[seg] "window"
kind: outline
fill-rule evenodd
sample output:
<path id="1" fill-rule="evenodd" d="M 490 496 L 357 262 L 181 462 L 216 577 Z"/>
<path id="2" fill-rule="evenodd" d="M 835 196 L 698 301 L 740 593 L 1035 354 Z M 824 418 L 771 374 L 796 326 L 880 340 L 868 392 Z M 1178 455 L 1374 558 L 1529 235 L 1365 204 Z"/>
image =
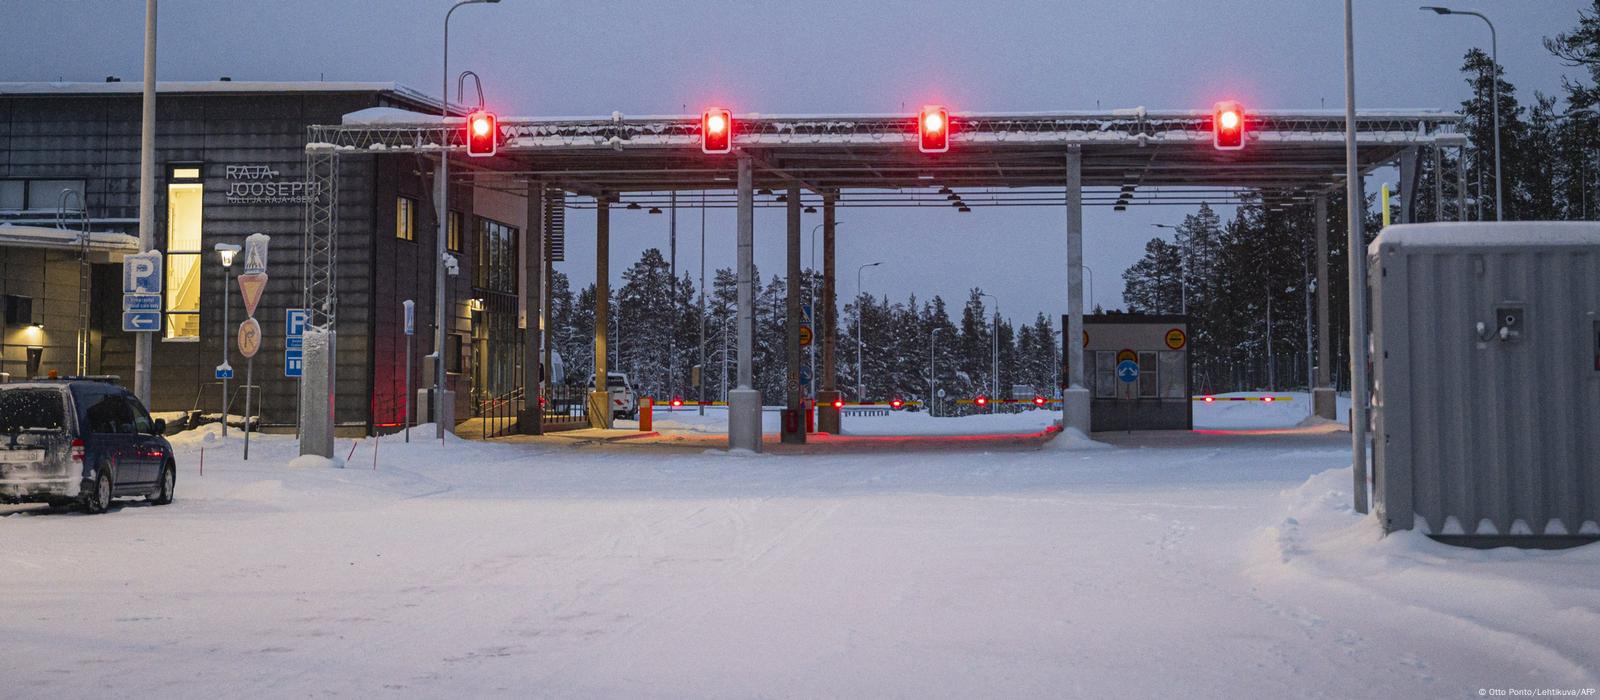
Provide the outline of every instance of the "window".
<path id="1" fill-rule="evenodd" d="M 1161 397 L 1167 399 L 1188 399 L 1187 374 L 1185 363 L 1187 353 L 1181 351 L 1160 351 L 1160 375 Z"/>
<path id="2" fill-rule="evenodd" d="M 464 223 L 464 216 L 461 212 L 451 211 L 448 218 L 447 229 L 446 246 L 448 251 L 458 253 L 463 251 L 462 230 Z"/>
<path id="3" fill-rule="evenodd" d="M 1095 398 L 1116 398 L 1116 385 L 1119 381 L 1115 376 L 1115 351 L 1094 351 L 1091 363 L 1087 368 L 1089 376 L 1093 378 Z"/>
<path id="4" fill-rule="evenodd" d="M 1140 372 L 1138 382 L 1138 397 L 1143 398 L 1154 398 L 1158 396 L 1159 380 L 1160 375 L 1157 364 L 1157 351 L 1138 351 L 1138 363 Z"/>
<path id="5" fill-rule="evenodd" d="M 88 397 L 89 406 L 84 413 L 91 433 L 130 434 L 134 433 L 134 414 L 127 402 L 119 396 L 102 394 L 97 397 Z"/>
<path id="6" fill-rule="evenodd" d="M 189 165 L 169 167 L 167 194 L 167 238 L 164 258 L 166 267 L 165 278 L 166 312 L 164 330 L 164 340 L 198 341 L 200 332 L 201 265 L 204 259 L 202 240 L 203 206 L 203 184 L 199 165 Z"/>
<path id="7" fill-rule="evenodd" d="M 66 425 L 62 394 L 58 391 L 47 389 L 20 389 L 0 391 L 0 433 L 15 433 L 33 429 L 60 430 Z"/>
<path id="8" fill-rule="evenodd" d="M 446 336 L 446 369 L 447 373 L 461 374 L 466 372 L 463 353 L 464 335 L 452 333 Z"/>
<path id="9" fill-rule="evenodd" d="M 401 196 L 396 199 L 396 239 L 410 241 L 415 241 L 415 215 L 417 207 L 417 200 L 407 197 Z"/>
<path id="10" fill-rule="evenodd" d="M 477 263 L 475 273 L 474 285 L 481 289 L 511 294 L 516 294 L 518 288 L 517 241 L 518 229 L 492 220 L 479 218 L 477 229 Z"/>
<path id="11" fill-rule="evenodd" d="M 0 210 L 10 210 L 57 211 L 62 203 L 62 190 L 72 190 L 77 192 L 80 204 L 86 195 L 86 181 L 79 179 L 9 179 L 0 181 Z"/>

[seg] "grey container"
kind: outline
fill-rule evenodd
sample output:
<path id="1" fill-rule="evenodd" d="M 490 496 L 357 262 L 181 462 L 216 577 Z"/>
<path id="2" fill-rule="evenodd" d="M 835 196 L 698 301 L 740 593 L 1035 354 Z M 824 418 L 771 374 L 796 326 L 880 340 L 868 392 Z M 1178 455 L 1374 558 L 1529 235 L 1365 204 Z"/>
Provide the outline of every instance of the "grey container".
<path id="1" fill-rule="evenodd" d="M 1373 466 L 1375 509 L 1386 532 L 1416 529 L 1442 540 L 1471 545 L 1563 546 L 1600 538 L 1600 224 L 1584 222 L 1416 223 L 1387 227 L 1369 247 L 1369 282 L 1372 293 L 1373 424 L 1375 447 Z"/>

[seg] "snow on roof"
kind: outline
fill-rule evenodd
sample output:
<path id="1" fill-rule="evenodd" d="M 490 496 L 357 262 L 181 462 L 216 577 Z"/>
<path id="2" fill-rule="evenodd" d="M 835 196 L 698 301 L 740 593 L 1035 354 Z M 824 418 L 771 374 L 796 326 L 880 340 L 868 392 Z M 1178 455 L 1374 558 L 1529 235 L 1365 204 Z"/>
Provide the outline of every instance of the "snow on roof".
<path id="1" fill-rule="evenodd" d="M 14 225 L 0 223 L 0 246 L 32 248 L 75 249 L 80 243 L 81 231 L 35 226 Z M 90 249 L 100 252 L 132 253 L 139 250 L 138 238 L 127 234 L 108 232 L 90 232 Z"/>
<path id="2" fill-rule="evenodd" d="M 1467 247 L 1498 246 L 1600 246 L 1600 222 L 1515 221 L 1511 222 L 1440 222 L 1392 225 L 1384 229 L 1369 247 L 1369 253 L 1376 253 L 1379 247 L 1386 244 L 1404 247 L 1432 246 Z"/>
<path id="3" fill-rule="evenodd" d="M 250 81 L 217 80 L 213 81 L 157 81 L 157 93 L 305 93 L 310 92 L 325 93 L 342 92 L 371 93 L 375 92 L 390 93 L 428 105 L 440 104 L 436 98 L 395 82 L 325 81 Z M 0 82 L 0 95 L 26 95 L 30 96 L 73 95 L 140 94 L 143 89 L 143 81 L 111 82 Z"/>
<path id="4" fill-rule="evenodd" d="M 437 114 L 428 114 L 393 107 L 374 107 L 360 110 L 343 115 L 341 123 L 345 125 L 374 125 L 397 124 L 411 125 L 422 124 L 436 124 L 442 122 L 459 122 L 463 119 L 459 117 L 442 117 Z"/>

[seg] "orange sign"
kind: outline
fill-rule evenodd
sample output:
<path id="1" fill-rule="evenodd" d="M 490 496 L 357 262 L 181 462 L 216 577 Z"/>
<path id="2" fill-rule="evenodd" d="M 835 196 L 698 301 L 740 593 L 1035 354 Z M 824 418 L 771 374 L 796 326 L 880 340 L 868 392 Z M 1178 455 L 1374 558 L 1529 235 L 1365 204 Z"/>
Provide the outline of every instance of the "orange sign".
<path id="1" fill-rule="evenodd" d="M 260 349 L 262 338 L 262 330 L 258 321 L 252 317 L 245 320 L 239 325 L 237 340 L 240 353 L 247 358 L 252 358 Z"/>
<path id="2" fill-rule="evenodd" d="M 799 329 L 799 343 L 800 347 L 806 347 L 811 345 L 813 341 L 813 332 L 810 326 L 802 325 Z"/>
<path id="3" fill-rule="evenodd" d="M 245 307 L 247 316 L 253 317 L 268 278 L 267 274 L 263 272 L 247 273 L 238 276 L 238 282 Z"/>
<path id="4" fill-rule="evenodd" d="M 1165 334 L 1165 342 L 1168 348 L 1172 350 L 1177 350 L 1181 349 L 1186 345 L 1187 337 L 1183 330 L 1178 328 L 1172 328 Z"/>
<path id="5" fill-rule="evenodd" d="M 1116 361 L 1119 363 L 1126 361 L 1138 362 L 1138 355 L 1133 349 L 1121 349 L 1116 356 Z"/>

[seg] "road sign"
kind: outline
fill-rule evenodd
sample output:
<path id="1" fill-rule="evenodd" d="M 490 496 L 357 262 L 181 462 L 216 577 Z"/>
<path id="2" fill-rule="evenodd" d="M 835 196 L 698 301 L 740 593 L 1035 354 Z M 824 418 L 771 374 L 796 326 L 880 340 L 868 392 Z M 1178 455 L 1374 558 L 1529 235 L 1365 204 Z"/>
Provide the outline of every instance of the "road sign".
<path id="1" fill-rule="evenodd" d="M 238 276 L 238 282 L 246 311 L 248 316 L 253 317 L 265 286 L 268 280 L 268 275 L 262 271 L 254 273 L 245 273 Z"/>
<path id="2" fill-rule="evenodd" d="M 262 338 L 262 330 L 258 321 L 253 318 L 248 318 L 239 325 L 237 339 L 239 351 L 245 358 L 252 358 L 260 349 Z"/>
<path id="3" fill-rule="evenodd" d="M 1177 350 L 1181 349 L 1186 345 L 1187 337 L 1183 330 L 1178 328 L 1171 328 L 1165 335 L 1165 342 L 1167 347 L 1172 350 Z"/>
<path id="4" fill-rule="evenodd" d="M 285 311 L 285 335 L 289 337 L 296 337 L 303 336 L 307 320 L 307 310 L 303 309 L 290 308 Z"/>
<path id="5" fill-rule="evenodd" d="M 810 365 L 800 365 L 799 372 L 800 384 L 807 387 L 811 386 L 812 376 Z"/>
<path id="6" fill-rule="evenodd" d="M 285 354 L 284 371 L 285 377 L 292 378 L 297 378 L 301 377 L 303 373 L 302 366 L 303 356 L 301 350 L 286 350 Z"/>
<path id="7" fill-rule="evenodd" d="M 946 398 L 946 390 L 942 388 L 937 390 L 936 394 L 938 398 Z"/>
<path id="8" fill-rule="evenodd" d="M 1138 354 L 1131 349 L 1126 348 L 1119 351 L 1116 356 L 1116 360 L 1119 364 L 1124 361 L 1132 361 L 1137 362 L 1138 358 Z"/>
<path id="9" fill-rule="evenodd" d="M 243 275 L 265 273 L 267 266 L 267 251 L 271 236 L 259 233 L 246 237 L 243 267 Z"/>
<path id="10" fill-rule="evenodd" d="M 215 379 L 221 380 L 224 379 L 232 379 L 234 376 L 233 368 L 229 365 L 225 364 L 216 367 L 215 372 Z"/>
<path id="11" fill-rule="evenodd" d="M 812 323 L 814 317 L 813 314 L 813 306 L 809 303 L 802 303 L 801 307 L 802 313 L 802 318 L 804 323 L 808 324 Z"/>
<path id="12" fill-rule="evenodd" d="M 414 335 L 415 327 L 415 303 L 411 300 L 403 300 L 404 322 L 404 334 L 408 336 Z"/>
<path id="13" fill-rule="evenodd" d="M 285 346 L 286 350 L 299 350 L 303 349 L 304 340 L 304 336 L 287 336 L 285 339 Z"/>
<path id="14" fill-rule="evenodd" d="M 161 316 L 159 311 L 125 311 L 122 316 L 122 330 L 126 332 L 154 332 L 160 330 Z"/>
<path id="15" fill-rule="evenodd" d="M 123 311 L 159 311 L 161 307 L 161 294 L 134 293 L 123 295 Z"/>
<path id="16" fill-rule="evenodd" d="M 160 294 L 162 290 L 162 257 L 160 251 L 148 251 L 148 252 L 125 256 L 123 266 L 123 289 L 125 294 Z"/>
<path id="17" fill-rule="evenodd" d="M 807 347 L 811 345 L 813 340 L 813 333 L 811 327 L 803 324 L 799 329 L 799 343 L 800 347 Z"/>
<path id="18" fill-rule="evenodd" d="M 1116 366 L 1116 372 L 1118 379 L 1125 383 L 1133 383 L 1139 380 L 1140 369 L 1137 362 L 1132 360 L 1122 360 Z"/>

